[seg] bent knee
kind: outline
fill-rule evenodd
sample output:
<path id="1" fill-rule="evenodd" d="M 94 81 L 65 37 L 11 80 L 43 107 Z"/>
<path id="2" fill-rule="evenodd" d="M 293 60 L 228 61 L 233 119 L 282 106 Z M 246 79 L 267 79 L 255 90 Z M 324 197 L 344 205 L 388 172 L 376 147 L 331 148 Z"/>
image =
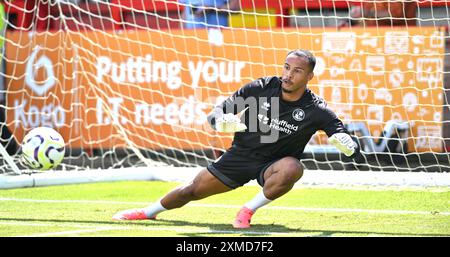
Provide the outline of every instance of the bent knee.
<path id="1" fill-rule="evenodd" d="M 190 184 L 179 189 L 179 196 L 184 199 L 187 200 L 191 201 L 192 200 L 198 200 L 203 198 L 203 197 L 200 191 L 195 185 L 196 184 Z"/>
<path id="2" fill-rule="evenodd" d="M 280 160 L 282 161 L 281 166 L 283 167 L 282 171 L 286 180 L 289 181 L 295 182 L 299 180 L 302 177 L 304 168 L 300 161 L 292 157 L 287 157 Z"/>

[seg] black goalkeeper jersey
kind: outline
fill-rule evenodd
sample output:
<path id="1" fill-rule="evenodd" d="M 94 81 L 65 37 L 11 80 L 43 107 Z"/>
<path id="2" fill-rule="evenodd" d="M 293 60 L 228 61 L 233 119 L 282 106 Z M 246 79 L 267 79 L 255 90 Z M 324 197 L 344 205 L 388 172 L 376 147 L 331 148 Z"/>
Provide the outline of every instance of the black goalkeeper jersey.
<path id="1" fill-rule="evenodd" d="M 281 77 L 265 77 L 254 81 L 241 88 L 219 106 L 223 109 L 224 113 L 238 113 L 248 107 L 241 119 L 247 126 L 247 130 L 242 132 L 236 132 L 229 151 L 235 154 L 261 160 L 269 160 L 289 156 L 299 158 L 315 131 L 322 130 L 329 136 L 339 132 L 348 133 L 340 119 L 331 110 L 326 107 L 326 102 L 307 89 L 304 94 L 299 100 L 292 102 L 282 100 Z M 216 121 L 210 117 L 210 121 L 213 126 Z"/>

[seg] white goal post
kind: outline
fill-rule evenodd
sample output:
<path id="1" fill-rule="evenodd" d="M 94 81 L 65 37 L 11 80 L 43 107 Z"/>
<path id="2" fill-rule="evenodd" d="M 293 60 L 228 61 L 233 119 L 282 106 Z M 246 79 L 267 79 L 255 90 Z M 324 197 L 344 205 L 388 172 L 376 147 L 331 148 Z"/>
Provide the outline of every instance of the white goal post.
<path id="1" fill-rule="evenodd" d="M 301 160 L 306 169 L 305 177 L 298 183 L 330 185 L 407 185 L 450 186 L 450 113 L 448 100 L 450 89 L 450 38 L 448 34 L 450 4 L 446 1 L 312 1 L 276 0 L 238 1 L 240 7 L 229 10 L 223 5 L 208 5 L 199 16 L 223 15 L 228 13 L 227 24 L 208 25 L 207 20 L 186 21 L 186 11 L 198 10 L 200 4 L 207 5 L 217 1 L 197 0 L 101 0 L 89 1 L 67 0 L 5 0 L 4 4 L 5 16 L 1 18 L 4 29 L 0 90 L 1 129 L 0 188 L 133 179 L 187 180 L 231 145 L 232 135 L 214 132 L 205 118 L 212 108 L 245 84 L 260 77 L 280 75 L 287 51 L 298 48 L 310 50 L 317 58 L 314 78 L 309 85 L 312 91 L 323 97 L 361 143 L 363 155 L 355 160 L 349 159 L 328 144 L 326 135 L 320 132 L 312 137 Z M 37 126 L 49 126 L 61 133 L 66 143 L 66 155 L 62 164 L 55 171 L 35 174 L 18 163 L 21 140 L 28 131 Z M 397 14 L 398 8 L 404 8 L 403 14 Z M 199 25 L 209 28 L 191 28 Z"/>

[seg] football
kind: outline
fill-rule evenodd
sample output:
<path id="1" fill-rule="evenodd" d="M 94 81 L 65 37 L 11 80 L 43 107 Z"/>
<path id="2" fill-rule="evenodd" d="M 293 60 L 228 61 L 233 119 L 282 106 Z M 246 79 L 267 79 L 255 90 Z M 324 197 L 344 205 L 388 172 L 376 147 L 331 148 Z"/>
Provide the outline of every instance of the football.
<path id="1" fill-rule="evenodd" d="M 56 168 L 63 160 L 65 151 L 65 143 L 63 137 L 54 129 L 47 127 L 37 127 L 28 132 L 25 136 L 22 142 L 22 151 L 20 160 L 23 165 L 33 170 L 40 171 L 44 171 Z"/>

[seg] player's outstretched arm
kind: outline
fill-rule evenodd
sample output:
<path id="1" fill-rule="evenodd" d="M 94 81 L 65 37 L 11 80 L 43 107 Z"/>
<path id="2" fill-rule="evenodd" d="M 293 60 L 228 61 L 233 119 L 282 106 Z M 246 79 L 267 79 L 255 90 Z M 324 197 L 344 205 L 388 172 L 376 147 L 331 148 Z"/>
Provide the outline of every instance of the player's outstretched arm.
<path id="1" fill-rule="evenodd" d="M 360 147 L 356 141 L 348 134 L 347 133 L 339 132 L 340 133 L 336 133 L 329 137 L 329 142 L 348 157 L 353 158 L 360 154 Z"/>

